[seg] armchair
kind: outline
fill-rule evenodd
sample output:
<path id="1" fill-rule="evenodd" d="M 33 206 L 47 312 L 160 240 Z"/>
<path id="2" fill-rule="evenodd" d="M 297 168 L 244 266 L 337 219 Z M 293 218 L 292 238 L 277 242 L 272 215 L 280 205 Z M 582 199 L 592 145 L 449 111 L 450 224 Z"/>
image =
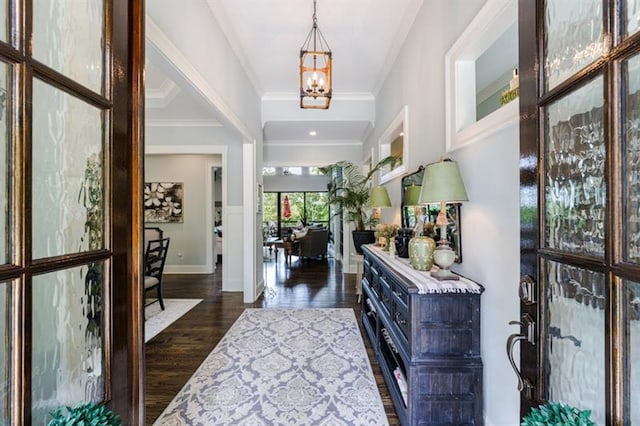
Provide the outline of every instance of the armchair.
<path id="1" fill-rule="evenodd" d="M 327 249 L 329 233 L 328 229 L 315 229 L 311 228 L 304 237 L 297 240 L 299 243 L 298 252 L 298 256 L 302 258 L 315 258 L 320 257 L 324 260 L 327 254 Z"/>

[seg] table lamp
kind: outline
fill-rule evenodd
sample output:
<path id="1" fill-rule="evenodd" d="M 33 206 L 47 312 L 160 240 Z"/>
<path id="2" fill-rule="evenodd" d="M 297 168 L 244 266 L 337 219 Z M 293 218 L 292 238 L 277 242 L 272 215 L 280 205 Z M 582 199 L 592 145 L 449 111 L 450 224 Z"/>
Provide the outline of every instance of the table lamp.
<path id="1" fill-rule="evenodd" d="M 441 159 L 440 161 L 426 166 L 419 200 L 420 204 L 440 203 L 440 211 L 435 224 L 440 228 L 440 239 L 434 253 L 434 261 L 441 269 L 431 273 L 431 276 L 439 280 L 458 280 L 458 276 L 452 273 L 449 269 L 455 259 L 455 253 L 451 248 L 447 239 L 447 229 L 448 221 L 446 213 L 446 203 L 469 201 L 459 170 L 457 163 L 448 159 Z"/>
<path id="2" fill-rule="evenodd" d="M 369 206 L 376 209 L 375 215 L 376 219 L 380 219 L 380 208 L 385 207 L 391 207 L 392 205 L 386 188 L 382 186 L 376 186 L 371 189 L 369 202 Z"/>
<path id="3" fill-rule="evenodd" d="M 406 188 L 404 195 L 404 205 L 410 207 L 414 207 L 414 216 L 415 220 L 414 233 L 415 236 L 419 236 L 423 235 L 424 220 L 424 216 L 420 215 L 418 209 L 421 190 L 421 187 L 417 185 L 411 185 Z"/>

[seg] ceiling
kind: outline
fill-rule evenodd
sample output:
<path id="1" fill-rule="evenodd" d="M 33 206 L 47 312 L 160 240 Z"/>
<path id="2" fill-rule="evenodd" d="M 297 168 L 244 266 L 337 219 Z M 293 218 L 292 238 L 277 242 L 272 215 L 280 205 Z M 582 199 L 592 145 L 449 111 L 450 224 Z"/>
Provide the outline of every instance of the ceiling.
<path id="1" fill-rule="evenodd" d="M 332 104 L 375 96 L 410 28 L 423 0 L 317 0 L 318 25 L 333 52 L 333 93 Z M 245 69 L 257 92 L 263 99 L 263 109 L 270 107 L 264 99 L 287 96 L 297 108 L 299 50 L 312 25 L 313 0 L 206 0 L 211 12 L 211 19 L 218 23 Z M 154 54 L 148 49 L 146 73 L 147 107 L 147 119 L 151 124 L 170 122 L 172 117 L 179 121 L 209 122 L 219 124 L 224 121 L 216 110 L 198 98 L 197 93 L 190 93 L 187 82 L 180 81 L 180 75 L 173 75 L 161 55 Z M 294 143 L 304 141 L 363 141 L 371 130 L 375 117 L 365 120 L 361 118 L 344 120 L 337 113 L 320 122 L 312 120 L 296 111 L 296 115 L 284 116 L 264 123 L 263 143 Z M 309 136 L 309 130 L 316 130 L 317 136 Z"/>

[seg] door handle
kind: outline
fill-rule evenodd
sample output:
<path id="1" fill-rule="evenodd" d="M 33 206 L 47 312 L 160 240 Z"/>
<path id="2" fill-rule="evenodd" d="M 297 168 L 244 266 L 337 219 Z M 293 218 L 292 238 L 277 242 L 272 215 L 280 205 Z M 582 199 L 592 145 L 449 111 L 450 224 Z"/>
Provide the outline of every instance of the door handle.
<path id="1" fill-rule="evenodd" d="M 533 386 L 529 379 L 523 377 L 515 362 L 513 355 L 513 350 L 517 342 L 522 341 L 526 341 L 531 344 L 535 344 L 535 323 L 531 317 L 531 316 L 525 313 L 522 317 L 520 321 L 510 321 L 508 325 L 520 325 L 521 329 L 520 333 L 515 333 L 510 335 L 507 340 L 506 349 L 509 361 L 518 379 L 518 384 L 517 388 L 520 392 L 524 391 L 527 399 L 533 399 Z"/>
<path id="2" fill-rule="evenodd" d="M 519 287 L 519 296 L 522 302 L 526 305 L 532 305 L 536 302 L 535 297 L 535 281 L 531 276 L 527 275 L 520 276 Z"/>

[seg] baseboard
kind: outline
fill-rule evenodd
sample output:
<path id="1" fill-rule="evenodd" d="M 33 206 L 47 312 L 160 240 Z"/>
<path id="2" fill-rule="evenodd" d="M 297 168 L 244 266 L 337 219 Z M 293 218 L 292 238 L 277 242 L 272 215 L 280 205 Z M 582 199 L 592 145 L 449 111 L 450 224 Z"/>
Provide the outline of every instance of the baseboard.
<path id="1" fill-rule="evenodd" d="M 210 274 L 214 271 L 206 265 L 166 265 L 163 272 L 166 274 Z"/>
<path id="2" fill-rule="evenodd" d="M 265 287 L 265 285 L 264 280 L 260 280 L 256 285 L 256 291 L 255 300 L 249 301 L 246 300 L 243 302 L 248 303 L 252 303 L 259 298 L 261 294 L 263 294 Z"/>

